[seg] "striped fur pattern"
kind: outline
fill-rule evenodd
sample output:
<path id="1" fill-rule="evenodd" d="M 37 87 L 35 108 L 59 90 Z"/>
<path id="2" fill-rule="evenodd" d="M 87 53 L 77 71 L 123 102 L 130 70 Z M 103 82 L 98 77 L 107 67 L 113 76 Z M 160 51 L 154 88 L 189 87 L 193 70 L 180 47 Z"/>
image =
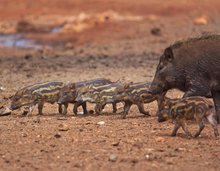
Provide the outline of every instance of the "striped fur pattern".
<path id="1" fill-rule="evenodd" d="M 77 114 L 77 110 L 79 106 L 82 106 L 84 114 L 87 114 L 87 110 L 86 103 L 85 101 L 76 101 L 78 94 L 84 93 L 90 88 L 88 87 L 95 86 L 101 86 L 103 85 L 112 83 L 110 80 L 102 78 L 98 78 L 100 79 L 96 79 L 85 81 L 73 83 L 67 85 L 62 88 L 60 93 L 58 103 L 60 104 L 64 104 L 65 108 L 64 106 L 63 114 L 66 114 L 67 112 L 66 107 L 67 109 L 68 103 L 74 103 L 74 107 L 73 111 L 76 115 Z"/>
<path id="2" fill-rule="evenodd" d="M 113 107 L 113 112 L 115 112 L 117 111 L 116 104 L 119 101 L 115 101 L 114 98 L 113 98 L 117 91 L 124 86 L 124 84 L 120 82 L 116 82 L 114 83 L 98 86 L 96 85 L 88 87 L 79 93 L 76 100 L 79 101 L 87 101 L 91 103 L 96 103 L 96 105 L 95 110 L 98 115 L 107 103 L 112 103 Z"/>
<path id="3" fill-rule="evenodd" d="M 42 111 L 44 103 L 50 103 L 52 104 L 58 101 L 59 94 L 62 87 L 63 88 L 64 87 L 64 83 L 60 82 L 45 82 L 43 83 L 39 83 L 25 87 L 22 89 L 16 92 L 16 94 L 12 97 L 11 106 L 11 110 L 15 110 L 23 106 L 28 106 L 29 108 L 29 113 L 33 112 L 32 111 L 32 107 L 33 107 L 38 104 L 38 110 L 39 114 L 42 114 Z M 59 112 L 61 112 L 62 108 L 62 106 L 59 106 Z"/>
<path id="4" fill-rule="evenodd" d="M 188 137 L 192 137 L 191 133 L 188 130 L 186 126 L 186 121 L 189 120 L 195 120 L 199 126 L 199 129 L 194 136 L 195 137 L 199 136 L 202 130 L 204 129 L 205 125 L 204 121 L 207 119 L 212 126 L 214 130 L 215 137 L 219 136 L 217 125 L 216 115 L 214 107 L 211 101 L 203 97 L 199 96 L 191 96 L 193 97 L 188 97 L 180 99 L 170 99 L 166 97 L 165 97 L 163 101 L 160 101 L 159 107 L 160 107 L 158 115 L 158 121 L 161 122 L 171 119 L 175 122 L 175 125 L 173 131 L 171 135 L 176 137 L 176 134 L 179 128 L 182 127 Z"/>
<path id="5" fill-rule="evenodd" d="M 153 100 L 157 100 L 157 96 L 150 93 L 149 91 L 150 83 L 145 82 L 142 82 L 138 83 L 132 83 L 123 89 L 122 89 L 119 91 L 117 93 L 114 97 L 115 100 L 117 101 L 121 101 L 125 102 L 123 117 L 124 118 L 125 118 L 129 111 L 131 106 L 134 104 L 138 106 L 139 111 L 145 115 L 150 116 L 149 112 L 145 111 L 144 107 L 144 103 L 149 103 L 155 101 Z"/>

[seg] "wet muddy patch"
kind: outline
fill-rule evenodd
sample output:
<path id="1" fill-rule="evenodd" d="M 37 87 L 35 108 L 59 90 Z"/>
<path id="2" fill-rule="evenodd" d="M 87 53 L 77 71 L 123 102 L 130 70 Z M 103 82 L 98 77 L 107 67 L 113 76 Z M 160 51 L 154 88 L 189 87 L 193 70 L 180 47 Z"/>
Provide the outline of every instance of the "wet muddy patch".
<path id="1" fill-rule="evenodd" d="M 0 34 L 0 47 L 18 48 L 40 48 L 43 46 L 39 44 L 35 41 L 30 39 L 25 38 L 25 36 L 21 34 Z"/>

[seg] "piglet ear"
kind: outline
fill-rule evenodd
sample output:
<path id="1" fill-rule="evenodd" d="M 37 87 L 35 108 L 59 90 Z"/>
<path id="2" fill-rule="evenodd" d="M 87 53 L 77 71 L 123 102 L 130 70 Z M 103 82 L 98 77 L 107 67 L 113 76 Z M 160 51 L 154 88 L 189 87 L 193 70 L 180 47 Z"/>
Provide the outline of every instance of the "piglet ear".
<path id="1" fill-rule="evenodd" d="M 166 48 L 164 52 L 165 59 L 170 62 L 172 62 L 174 58 L 173 55 L 173 53 L 171 48 Z"/>

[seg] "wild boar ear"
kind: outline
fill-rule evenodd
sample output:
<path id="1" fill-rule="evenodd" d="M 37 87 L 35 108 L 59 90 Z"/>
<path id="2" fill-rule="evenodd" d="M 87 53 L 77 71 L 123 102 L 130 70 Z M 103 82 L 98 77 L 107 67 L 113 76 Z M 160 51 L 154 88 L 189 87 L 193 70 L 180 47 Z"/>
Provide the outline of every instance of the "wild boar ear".
<path id="1" fill-rule="evenodd" d="M 173 58 L 173 53 L 171 48 L 166 48 L 164 52 L 165 58 L 166 60 L 170 62 L 173 61 L 174 57 Z"/>

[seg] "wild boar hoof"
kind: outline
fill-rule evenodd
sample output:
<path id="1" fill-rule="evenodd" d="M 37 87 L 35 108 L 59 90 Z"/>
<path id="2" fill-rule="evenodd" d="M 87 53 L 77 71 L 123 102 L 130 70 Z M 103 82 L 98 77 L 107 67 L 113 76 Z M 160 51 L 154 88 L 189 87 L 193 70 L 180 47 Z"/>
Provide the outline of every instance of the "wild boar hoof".
<path id="1" fill-rule="evenodd" d="M 126 119 L 126 115 L 125 115 L 121 117 L 123 118 L 121 119 Z"/>
<path id="2" fill-rule="evenodd" d="M 193 136 L 195 138 L 199 136 L 201 134 L 197 133 Z"/>
<path id="3" fill-rule="evenodd" d="M 147 112 L 143 115 L 148 116 L 152 116 L 148 113 L 150 112 Z"/>

